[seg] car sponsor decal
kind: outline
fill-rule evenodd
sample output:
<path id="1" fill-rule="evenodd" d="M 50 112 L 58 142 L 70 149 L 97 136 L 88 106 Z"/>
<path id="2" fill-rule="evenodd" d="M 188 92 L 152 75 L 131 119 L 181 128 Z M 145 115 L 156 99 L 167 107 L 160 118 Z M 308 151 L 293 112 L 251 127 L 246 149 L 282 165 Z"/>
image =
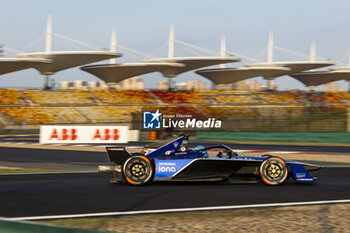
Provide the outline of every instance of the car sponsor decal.
<path id="1" fill-rule="evenodd" d="M 155 174 L 154 178 L 166 178 L 174 176 L 174 175 L 184 167 L 185 167 L 194 160 L 192 159 L 170 160 L 160 159 L 154 159 L 155 163 Z"/>
<path id="2" fill-rule="evenodd" d="M 302 164 L 294 163 L 289 163 L 289 166 L 292 172 L 294 178 L 296 182 L 313 182 L 315 180 L 308 172 L 303 166 Z"/>

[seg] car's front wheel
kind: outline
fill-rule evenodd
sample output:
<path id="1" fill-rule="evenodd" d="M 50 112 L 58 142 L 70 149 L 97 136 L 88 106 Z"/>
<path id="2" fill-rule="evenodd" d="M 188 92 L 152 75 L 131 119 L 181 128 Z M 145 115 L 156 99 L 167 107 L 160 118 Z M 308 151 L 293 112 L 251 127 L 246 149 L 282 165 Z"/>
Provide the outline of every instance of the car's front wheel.
<path id="1" fill-rule="evenodd" d="M 278 157 L 270 157 L 266 159 L 265 159 L 261 165 L 260 168 L 260 175 L 261 179 L 265 184 L 270 185 L 280 185 L 284 183 L 288 177 L 288 168 L 286 162 L 282 159 Z"/>
<path id="2" fill-rule="evenodd" d="M 124 163 L 123 169 L 123 173 L 127 182 L 130 184 L 135 185 L 144 185 L 151 181 L 154 171 L 153 166 L 149 159 L 146 157 L 142 155 L 138 155 L 130 158 Z"/>

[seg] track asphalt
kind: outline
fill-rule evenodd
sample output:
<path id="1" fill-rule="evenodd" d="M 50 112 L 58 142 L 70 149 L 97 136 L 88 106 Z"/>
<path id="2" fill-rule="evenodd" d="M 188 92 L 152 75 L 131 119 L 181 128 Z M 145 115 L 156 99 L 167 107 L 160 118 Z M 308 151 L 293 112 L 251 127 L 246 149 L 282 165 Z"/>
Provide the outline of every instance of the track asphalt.
<path id="1" fill-rule="evenodd" d="M 0 147 L 0 166 L 8 166 L 17 167 L 32 168 L 57 169 L 97 169 L 97 165 L 102 165 L 108 162 L 108 160 L 105 152 L 77 151 L 64 150 L 38 149 L 20 148 L 16 148 Z"/>
<path id="2" fill-rule="evenodd" d="M 325 168 L 313 173 L 320 178 L 316 184 L 300 185 L 289 182 L 282 186 L 272 187 L 259 183 L 255 184 L 228 184 L 206 183 L 156 183 L 145 186 L 136 187 L 125 184 L 108 184 L 108 174 L 87 173 L 83 174 L 52 174 L 30 175 L 0 175 L 0 217 L 22 217 L 88 213 L 144 210 L 197 207 L 234 205 L 290 202 L 350 199 L 350 168 Z"/>
<path id="3" fill-rule="evenodd" d="M 0 147 L 0 166 L 20 167 L 27 168 L 41 168 L 59 170 L 73 170 L 96 169 L 98 165 L 108 164 L 107 157 L 105 152 L 89 151 L 67 150 L 43 149 L 24 148 L 6 147 Z M 349 153 L 349 147 L 340 148 L 328 147 L 324 148 L 305 146 L 301 150 L 316 153 L 315 149 L 322 149 L 329 152 L 321 152 L 324 153 L 342 153 L 346 154 Z M 261 147 L 255 149 L 256 145 L 248 145 L 244 148 L 257 151 L 262 150 Z M 275 149 L 285 150 L 292 149 L 282 145 Z M 267 144 L 264 150 L 272 150 Z M 234 148 L 238 148 L 233 145 L 227 144 Z M 319 164 L 325 164 L 316 161 Z M 210 144 L 204 144 L 209 146 Z M 69 149 L 68 145 L 66 149 Z"/>
<path id="4" fill-rule="evenodd" d="M 0 217 L 21 217 L 108 212 L 162 209 L 200 207 L 272 203 L 350 199 L 350 168 L 338 167 L 336 168 L 324 168 L 313 173 L 320 178 L 315 184 L 307 185 L 299 185 L 291 183 L 276 187 L 271 187 L 260 184 L 228 184 L 206 183 L 156 183 L 147 186 L 135 187 L 124 184 L 108 184 L 109 174 L 88 173 L 71 174 L 48 174 L 0 175 Z M 108 162 L 105 152 L 76 151 L 64 150 L 52 150 L 0 147 L 0 166 L 35 167 L 54 169 L 96 169 L 96 166 Z M 264 150 L 278 150 L 339 153 L 349 153 L 349 147 L 343 146 L 307 146 L 232 144 L 227 143 L 231 147 L 237 149 Z M 205 145 L 218 144 L 215 142 L 200 142 Z"/>

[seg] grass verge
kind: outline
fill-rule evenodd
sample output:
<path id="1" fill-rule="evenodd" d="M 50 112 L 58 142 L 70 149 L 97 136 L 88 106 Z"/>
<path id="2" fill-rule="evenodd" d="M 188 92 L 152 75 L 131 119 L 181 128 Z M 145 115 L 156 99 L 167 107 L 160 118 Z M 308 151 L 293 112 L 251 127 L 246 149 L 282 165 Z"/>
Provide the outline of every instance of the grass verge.
<path id="1" fill-rule="evenodd" d="M 190 212 L 182 213 L 155 214 L 113 217 L 70 219 L 65 220 L 43 221 L 43 222 L 51 224 L 73 227 L 89 228 L 119 232 L 220 232 L 317 232 L 347 232 L 350 227 L 350 204 L 335 204 L 331 205 L 319 205 L 305 206 L 245 209 L 218 211 Z"/>
<path id="2" fill-rule="evenodd" d="M 28 168 L 10 167 L 0 167 L 0 172 L 1 174 L 8 173 L 32 173 L 49 172 L 62 172 L 65 170 L 56 170 L 48 169 L 32 168 Z"/>

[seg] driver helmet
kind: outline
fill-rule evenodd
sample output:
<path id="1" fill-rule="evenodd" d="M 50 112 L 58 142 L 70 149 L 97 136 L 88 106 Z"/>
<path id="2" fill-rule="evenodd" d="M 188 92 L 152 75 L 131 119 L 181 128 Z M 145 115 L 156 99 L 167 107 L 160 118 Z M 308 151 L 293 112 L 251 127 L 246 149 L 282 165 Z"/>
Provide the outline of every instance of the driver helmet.
<path id="1" fill-rule="evenodd" d="M 209 156 L 207 150 L 205 150 L 201 151 L 201 152 L 205 158 L 208 158 Z M 194 150 L 198 150 L 203 149 L 206 147 L 199 145 L 201 146 L 197 146 L 192 149 Z"/>

